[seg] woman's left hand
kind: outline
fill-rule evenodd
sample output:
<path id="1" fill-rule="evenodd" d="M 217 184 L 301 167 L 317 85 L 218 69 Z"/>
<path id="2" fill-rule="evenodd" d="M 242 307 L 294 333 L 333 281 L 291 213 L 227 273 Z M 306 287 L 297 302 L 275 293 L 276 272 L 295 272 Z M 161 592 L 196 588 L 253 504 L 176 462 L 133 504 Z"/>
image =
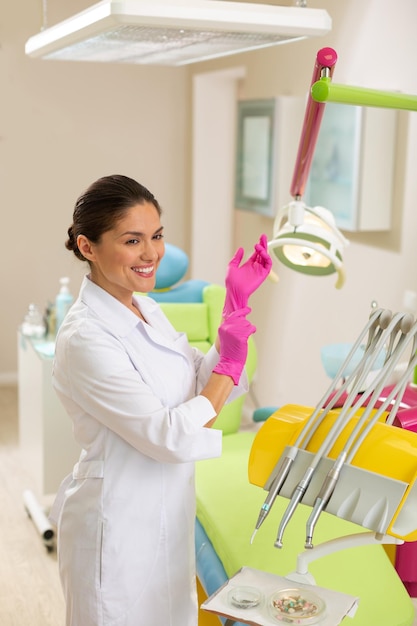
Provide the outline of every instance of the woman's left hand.
<path id="1" fill-rule="evenodd" d="M 268 252 L 267 245 L 267 238 L 264 233 L 260 238 L 259 242 L 255 245 L 253 253 L 246 262 L 240 265 L 244 252 L 243 248 L 239 248 L 230 262 L 227 271 L 225 280 L 226 288 L 226 297 L 223 312 L 223 317 L 228 317 L 234 310 L 245 308 L 251 295 L 264 281 L 270 273 L 272 265 L 272 260 Z"/>

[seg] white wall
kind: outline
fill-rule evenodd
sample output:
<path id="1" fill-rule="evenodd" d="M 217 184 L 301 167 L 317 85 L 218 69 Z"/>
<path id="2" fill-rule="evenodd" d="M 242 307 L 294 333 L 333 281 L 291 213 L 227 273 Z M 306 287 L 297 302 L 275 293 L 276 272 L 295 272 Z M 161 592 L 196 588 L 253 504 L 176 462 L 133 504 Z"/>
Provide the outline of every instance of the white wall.
<path id="1" fill-rule="evenodd" d="M 86 267 L 64 248 L 64 243 L 75 200 L 85 187 L 102 175 L 121 173 L 135 177 L 153 191 L 163 206 L 167 237 L 172 243 L 187 248 L 189 236 L 186 214 L 188 202 L 189 114 L 187 95 L 187 71 L 181 68 L 151 68 L 140 66 L 56 62 L 29 59 L 24 56 L 24 44 L 28 37 L 38 32 L 42 23 L 42 3 L 38 0 L 27 0 L 23 3 L 0 0 L 0 67 L 1 87 L 0 110 L 0 201 L 2 220 L 0 256 L 0 279 L 2 294 L 0 334 L 0 382 L 11 380 L 16 370 L 16 330 L 31 301 L 43 309 L 55 296 L 60 275 L 70 275 L 73 293 L 77 292 Z M 62 0 L 49 0 L 50 19 L 66 17 L 70 10 L 78 10 L 93 2 L 66 2 Z"/>

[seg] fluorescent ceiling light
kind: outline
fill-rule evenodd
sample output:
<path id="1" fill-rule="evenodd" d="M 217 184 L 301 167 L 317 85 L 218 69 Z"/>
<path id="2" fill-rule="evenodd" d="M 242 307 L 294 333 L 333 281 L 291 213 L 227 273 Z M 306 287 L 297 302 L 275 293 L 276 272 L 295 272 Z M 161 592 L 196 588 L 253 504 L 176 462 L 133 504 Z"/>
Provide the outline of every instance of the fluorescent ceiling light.
<path id="1" fill-rule="evenodd" d="M 27 41 L 25 51 L 28 56 L 48 59 L 164 65 L 181 65 L 252 50 L 326 34 L 331 30 L 331 19 L 325 10 L 300 7 L 288 7 L 217 0 L 103 0 L 98 3 L 66 20 L 42 31 Z"/>

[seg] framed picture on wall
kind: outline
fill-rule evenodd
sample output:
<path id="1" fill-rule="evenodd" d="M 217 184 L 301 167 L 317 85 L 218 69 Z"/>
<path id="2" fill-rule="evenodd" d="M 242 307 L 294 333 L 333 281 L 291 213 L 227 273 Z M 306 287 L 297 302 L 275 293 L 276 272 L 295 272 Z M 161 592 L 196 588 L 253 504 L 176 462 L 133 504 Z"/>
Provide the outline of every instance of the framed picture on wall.
<path id="1" fill-rule="evenodd" d="M 274 179 L 273 174 L 274 168 L 276 99 L 265 99 L 263 100 L 250 100 L 238 102 L 238 117 L 235 183 L 235 207 L 241 209 L 252 211 L 268 216 L 274 216 Z"/>

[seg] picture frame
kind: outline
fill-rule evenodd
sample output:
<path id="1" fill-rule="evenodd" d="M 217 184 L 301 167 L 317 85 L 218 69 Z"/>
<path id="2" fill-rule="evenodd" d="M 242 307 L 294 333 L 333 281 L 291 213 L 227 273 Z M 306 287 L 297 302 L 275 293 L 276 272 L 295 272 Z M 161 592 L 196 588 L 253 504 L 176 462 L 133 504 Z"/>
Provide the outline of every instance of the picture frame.
<path id="1" fill-rule="evenodd" d="M 263 99 L 261 100 L 246 100 L 238 101 L 235 188 L 235 208 L 251 211 L 270 217 L 274 216 L 274 175 L 276 116 L 276 99 Z"/>

